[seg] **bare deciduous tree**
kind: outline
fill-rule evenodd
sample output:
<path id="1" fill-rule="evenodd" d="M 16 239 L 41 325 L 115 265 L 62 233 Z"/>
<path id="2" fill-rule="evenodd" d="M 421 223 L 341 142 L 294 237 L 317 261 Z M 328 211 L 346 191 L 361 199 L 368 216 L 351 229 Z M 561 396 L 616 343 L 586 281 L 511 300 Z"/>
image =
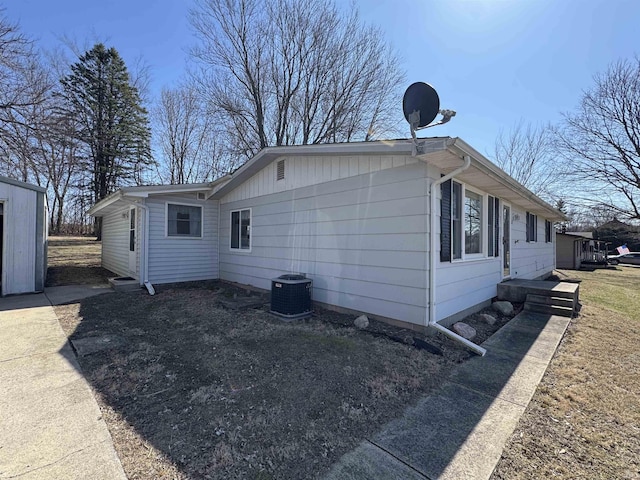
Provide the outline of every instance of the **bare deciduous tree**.
<path id="1" fill-rule="evenodd" d="M 11 22 L 5 17 L 2 9 L 0 9 L 0 154 L 3 160 L 0 164 L 0 173 L 7 174 L 25 181 L 41 181 L 35 168 L 30 150 L 31 146 L 30 142 L 35 124 L 42 111 L 41 106 L 46 99 L 52 83 L 35 50 L 31 41 L 21 33 L 17 24 Z"/>
<path id="2" fill-rule="evenodd" d="M 2 9 L 0 9 L 0 133 L 8 125 L 20 123 L 24 126 L 28 126 L 29 122 L 25 115 L 24 109 L 28 109 L 44 101 L 46 94 L 51 86 L 41 67 L 38 56 L 35 52 L 31 41 L 21 33 L 17 24 L 12 23 L 5 17 Z"/>
<path id="3" fill-rule="evenodd" d="M 521 121 L 508 132 L 501 131 L 496 139 L 493 154 L 494 161 L 507 173 L 516 180 L 534 193 L 550 201 L 558 197 L 557 189 L 561 181 L 560 166 L 553 145 L 553 137 L 550 127 L 525 125 Z"/>
<path id="4" fill-rule="evenodd" d="M 564 114 L 564 124 L 557 130 L 557 143 L 559 149 L 575 173 L 573 179 L 575 188 L 583 193 L 582 198 L 585 202 L 599 205 L 623 217 L 640 220 L 640 57 L 631 60 L 625 60 L 612 64 L 605 73 L 595 75 L 593 88 L 584 93 L 579 107 L 572 113 Z"/>
<path id="5" fill-rule="evenodd" d="M 234 166 L 229 164 L 219 141 L 213 117 L 208 115 L 196 90 L 192 85 L 186 84 L 173 89 L 163 89 L 159 102 L 153 112 L 153 118 L 155 125 L 155 133 L 162 155 L 158 167 L 158 175 L 163 183 L 178 184 L 210 181 L 230 171 Z"/>
<path id="6" fill-rule="evenodd" d="M 201 68 L 197 78 L 214 112 L 218 114 L 236 154 L 248 156 L 269 145 L 302 144 L 374 139 L 391 131 L 395 123 L 390 121 L 398 106 L 389 99 L 399 99 L 403 75 L 396 56 L 384 40 L 380 30 L 364 25 L 354 8 L 345 16 L 331 0 L 198 0 L 190 18 L 201 43 L 191 52 Z"/>

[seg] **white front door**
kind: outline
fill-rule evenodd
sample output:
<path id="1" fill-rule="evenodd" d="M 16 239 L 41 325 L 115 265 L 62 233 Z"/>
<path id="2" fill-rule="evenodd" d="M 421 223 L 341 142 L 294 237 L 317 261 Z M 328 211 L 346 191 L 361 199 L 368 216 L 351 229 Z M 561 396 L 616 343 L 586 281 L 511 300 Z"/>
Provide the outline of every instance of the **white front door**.
<path id="1" fill-rule="evenodd" d="M 511 211 L 509 205 L 503 204 L 503 215 L 502 242 L 503 246 L 502 251 L 503 259 L 502 257 L 503 269 L 503 279 L 511 276 L 511 260 L 510 255 L 511 233 Z"/>
<path id="2" fill-rule="evenodd" d="M 136 239 L 137 241 L 136 228 L 137 223 L 136 214 L 136 208 L 131 208 L 129 212 L 129 270 L 131 274 L 136 275 L 137 273 L 137 258 Z"/>

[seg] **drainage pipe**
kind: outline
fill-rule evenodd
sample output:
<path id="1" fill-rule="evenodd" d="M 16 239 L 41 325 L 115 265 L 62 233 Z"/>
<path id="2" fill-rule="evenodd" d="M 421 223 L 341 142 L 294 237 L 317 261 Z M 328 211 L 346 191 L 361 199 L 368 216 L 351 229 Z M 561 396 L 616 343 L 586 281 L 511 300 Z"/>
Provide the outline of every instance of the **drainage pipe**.
<path id="1" fill-rule="evenodd" d="M 437 243 L 436 232 L 437 223 L 436 218 L 438 213 L 436 208 L 437 202 L 437 187 L 469 168 L 471 161 L 469 155 L 463 155 L 464 164 L 448 174 L 432 182 L 430 189 L 430 220 L 429 267 L 428 274 L 426 279 L 428 283 L 428 292 L 426 302 L 429 311 L 425 313 L 425 325 L 432 327 L 449 337 L 463 344 L 478 354 L 484 356 L 486 352 L 485 349 L 437 323 L 436 318 L 436 264 L 437 260 L 435 244 Z"/>
<path id="2" fill-rule="evenodd" d="M 145 212 L 145 218 L 143 238 L 143 246 L 142 250 L 143 254 L 141 257 L 141 264 L 140 286 L 144 285 L 152 296 L 156 293 L 148 278 L 148 252 L 149 230 L 149 207 L 143 203 L 139 203 L 123 198 L 121 199 L 126 203 L 137 208 L 142 208 Z"/>

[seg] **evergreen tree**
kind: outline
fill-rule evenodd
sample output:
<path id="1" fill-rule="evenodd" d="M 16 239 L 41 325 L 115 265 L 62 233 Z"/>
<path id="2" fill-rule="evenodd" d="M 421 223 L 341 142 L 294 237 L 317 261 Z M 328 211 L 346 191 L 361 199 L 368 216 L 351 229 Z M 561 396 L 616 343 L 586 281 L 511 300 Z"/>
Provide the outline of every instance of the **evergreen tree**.
<path id="1" fill-rule="evenodd" d="M 61 81 L 66 112 L 78 121 L 77 137 L 87 150 L 88 165 L 86 169 L 91 177 L 91 195 L 93 203 L 98 202 L 121 186 L 127 184 L 138 183 L 141 171 L 152 163 L 150 148 L 150 131 L 147 110 L 142 106 L 138 90 L 132 83 L 125 64 L 115 48 L 108 49 L 102 44 L 96 44 L 93 48 L 80 57 L 78 62 L 71 66 L 71 73 L 63 77 Z M 101 238 L 101 226 L 99 221 L 96 225 L 96 235 Z"/>

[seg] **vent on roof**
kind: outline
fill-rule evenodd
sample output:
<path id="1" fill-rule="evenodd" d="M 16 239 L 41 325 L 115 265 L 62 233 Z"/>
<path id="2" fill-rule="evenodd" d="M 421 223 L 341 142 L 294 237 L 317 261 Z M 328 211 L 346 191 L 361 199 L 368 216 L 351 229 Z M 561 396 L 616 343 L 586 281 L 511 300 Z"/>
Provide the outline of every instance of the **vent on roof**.
<path id="1" fill-rule="evenodd" d="M 198 192 L 197 195 L 197 199 L 200 200 L 205 200 L 205 193 L 201 192 Z"/>
<path id="2" fill-rule="evenodd" d="M 277 163 L 277 180 L 283 180 L 285 176 L 285 160 L 279 160 Z"/>

